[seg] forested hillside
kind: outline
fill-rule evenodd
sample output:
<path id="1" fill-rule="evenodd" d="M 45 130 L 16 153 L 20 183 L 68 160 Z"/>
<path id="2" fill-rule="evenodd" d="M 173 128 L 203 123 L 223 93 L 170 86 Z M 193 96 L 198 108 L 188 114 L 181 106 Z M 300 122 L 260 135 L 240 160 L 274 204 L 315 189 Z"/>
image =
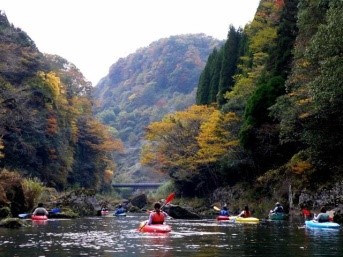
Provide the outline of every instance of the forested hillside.
<path id="1" fill-rule="evenodd" d="M 0 167 L 2 171 L 9 170 L 30 178 L 37 177 L 47 185 L 60 189 L 77 186 L 102 190 L 108 190 L 117 166 L 120 171 L 117 181 L 159 179 L 157 173 L 168 178 L 179 196 L 209 198 L 215 190 L 222 187 L 234 197 L 263 205 L 263 202 L 277 199 L 297 203 L 301 189 L 316 191 L 342 182 L 343 118 L 342 112 L 343 90 L 343 32 L 343 2 L 339 0 L 261 0 L 254 19 L 243 28 L 229 27 L 227 40 L 222 42 L 204 35 L 182 35 L 159 40 L 112 65 L 108 75 L 99 82 L 94 92 L 77 67 L 61 57 L 41 53 L 26 33 L 10 24 L 5 15 L 0 13 Z M 335 200 L 330 204 L 343 203 L 341 199 Z M 97 120 L 93 114 L 95 109 Z"/>
<path id="2" fill-rule="evenodd" d="M 91 85 L 74 65 L 61 57 L 41 53 L 31 38 L 23 31 L 10 24 L 5 14 L 1 12 L 0 17 L 0 169 L 18 173 L 23 177 L 32 178 L 37 178 L 46 185 L 60 190 L 76 186 L 105 190 L 109 188 L 115 167 L 115 163 L 111 157 L 112 151 L 120 151 L 123 147 L 122 143 L 111 135 L 108 128 L 95 119 L 92 112 Z M 4 189 L 0 188 L 2 194 Z"/>
<path id="3" fill-rule="evenodd" d="M 342 109 L 343 93 L 343 67 L 342 46 L 343 2 L 339 0 L 261 0 L 254 19 L 242 29 L 230 27 L 227 40 L 220 49 L 215 49 L 210 55 L 200 77 L 196 97 L 196 104 L 188 109 L 165 116 L 161 121 L 150 124 L 147 131 L 142 162 L 170 176 L 180 194 L 186 196 L 207 196 L 217 187 L 242 184 L 251 195 L 240 196 L 254 201 L 274 197 L 288 201 L 290 185 L 296 191 L 304 188 L 317 189 L 322 186 L 330 186 L 343 179 L 342 153 L 343 141 L 342 131 L 343 121 Z"/>
<path id="4" fill-rule="evenodd" d="M 152 173 L 139 165 L 140 152 L 145 128 L 151 122 L 160 120 L 165 114 L 181 110 L 195 103 L 195 93 L 200 74 L 210 53 L 214 48 L 218 48 L 224 43 L 200 33 L 195 35 L 180 35 L 162 39 L 152 43 L 147 47 L 139 49 L 134 53 L 114 63 L 110 69 L 108 75 L 99 82 L 94 91 L 94 97 L 98 103 L 95 109 L 97 116 L 103 123 L 112 127 L 114 132 L 125 144 L 125 154 L 116 155 L 115 159 L 118 163 L 118 171 L 115 178 L 117 182 L 123 181 L 127 182 L 136 181 L 156 181 L 165 179 L 156 173 Z"/>

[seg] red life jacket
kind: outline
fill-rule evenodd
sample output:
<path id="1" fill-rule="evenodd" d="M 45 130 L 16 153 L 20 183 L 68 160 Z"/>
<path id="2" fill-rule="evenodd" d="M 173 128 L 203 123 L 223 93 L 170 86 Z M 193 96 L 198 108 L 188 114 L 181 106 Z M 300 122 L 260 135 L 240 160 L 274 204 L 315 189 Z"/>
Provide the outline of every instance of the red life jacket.
<path id="1" fill-rule="evenodd" d="M 304 208 L 302 211 L 302 212 L 305 217 L 309 217 L 311 214 L 309 210 Z"/>
<path id="2" fill-rule="evenodd" d="M 163 224 L 164 222 L 165 217 L 163 212 L 153 212 L 152 217 L 152 224 Z"/>
<path id="3" fill-rule="evenodd" d="M 243 217 L 246 218 L 251 217 L 251 212 L 250 211 L 246 211 L 245 209 Z"/>

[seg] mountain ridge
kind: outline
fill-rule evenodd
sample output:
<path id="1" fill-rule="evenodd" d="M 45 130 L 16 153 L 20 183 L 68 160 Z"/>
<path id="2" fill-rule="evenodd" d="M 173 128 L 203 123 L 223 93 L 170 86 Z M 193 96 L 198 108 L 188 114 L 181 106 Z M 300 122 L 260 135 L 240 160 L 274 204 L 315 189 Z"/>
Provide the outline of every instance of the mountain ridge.
<path id="1" fill-rule="evenodd" d="M 112 127 L 114 132 L 126 145 L 126 154 L 115 157 L 120 159 L 117 172 L 119 175 L 124 171 L 142 169 L 139 164 L 139 151 L 144 135 L 144 129 L 149 123 L 161 119 L 165 114 L 184 109 L 195 103 L 195 94 L 200 74 L 206 63 L 208 56 L 214 48 L 218 48 L 225 42 L 202 34 L 188 34 L 167 37 L 153 42 L 146 47 L 139 48 L 136 52 L 129 55 L 125 58 L 121 58 L 110 67 L 108 75 L 100 80 L 94 89 L 94 97 L 98 102 L 94 112 L 103 123 Z M 117 178 L 122 181 L 127 178 Z M 126 165 L 129 158 L 130 164 Z M 134 159 L 131 155 L 136 155 Z"/>

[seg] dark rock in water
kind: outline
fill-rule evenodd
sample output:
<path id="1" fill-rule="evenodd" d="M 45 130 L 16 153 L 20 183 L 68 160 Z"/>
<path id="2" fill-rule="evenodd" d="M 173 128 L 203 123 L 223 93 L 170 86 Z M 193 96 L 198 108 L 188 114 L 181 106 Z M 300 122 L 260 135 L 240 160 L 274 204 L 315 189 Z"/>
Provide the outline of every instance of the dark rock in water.
<path id="1" fill-rule="evenodd" d="M 19 219 L 20 218 L 7 218 L 0 221 L 0 227 L 13 228 L 18 228 L 23 226 L 27 226 L 27 225 L 24 221 Z"/>
<path id="2" fill-rule="evenodd" d="M 167 205 L 163 207 L 163 210 L 168 213 L 169 216 L 176 219 L 201 219 L 201 217 L 197 214 L 184 208 L 177 205 Z"/>
<path id="3" fill-rule="evenodd" d="M 137 207 L 141 209 L 146 206 L 148 201 L 147 200 L 147 196 L 144 194 L 139 194 L 141 195 L 135 196 L 132 200 L 131 198 L 131 203 L 132 205 Z"/>
<path id="4" fill-rule="evenodd" d="M 131 205 L 132 206 L 129 206 L 128 210 L 129 212 L 138 213 L 145 212 L 143 211 L 139 208 L 135 206 Z"/>

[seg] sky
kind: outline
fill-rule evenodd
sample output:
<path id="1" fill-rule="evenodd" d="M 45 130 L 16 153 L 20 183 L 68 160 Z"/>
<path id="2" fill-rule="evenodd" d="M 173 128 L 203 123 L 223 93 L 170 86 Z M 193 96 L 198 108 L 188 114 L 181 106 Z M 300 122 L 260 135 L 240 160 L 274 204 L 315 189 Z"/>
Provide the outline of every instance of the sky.
<path id="1" fill-rule="evenodd" d="M 260 0 L 0 0 L 0 10 L 5 13 L 10 23 L 26 32 L 41 52 L 59 55 L 75 65 L 94 86 L 104 77 L 108 74 L 110 66 L 120 58 L 124 58 L 138 49 L 149 46 L 152 42 L 168 37 L 177 35 L 203 33 L 218 39 L 226 39 L 230 23 L 236 27 L 243 27 L 253 19 Z"/>

